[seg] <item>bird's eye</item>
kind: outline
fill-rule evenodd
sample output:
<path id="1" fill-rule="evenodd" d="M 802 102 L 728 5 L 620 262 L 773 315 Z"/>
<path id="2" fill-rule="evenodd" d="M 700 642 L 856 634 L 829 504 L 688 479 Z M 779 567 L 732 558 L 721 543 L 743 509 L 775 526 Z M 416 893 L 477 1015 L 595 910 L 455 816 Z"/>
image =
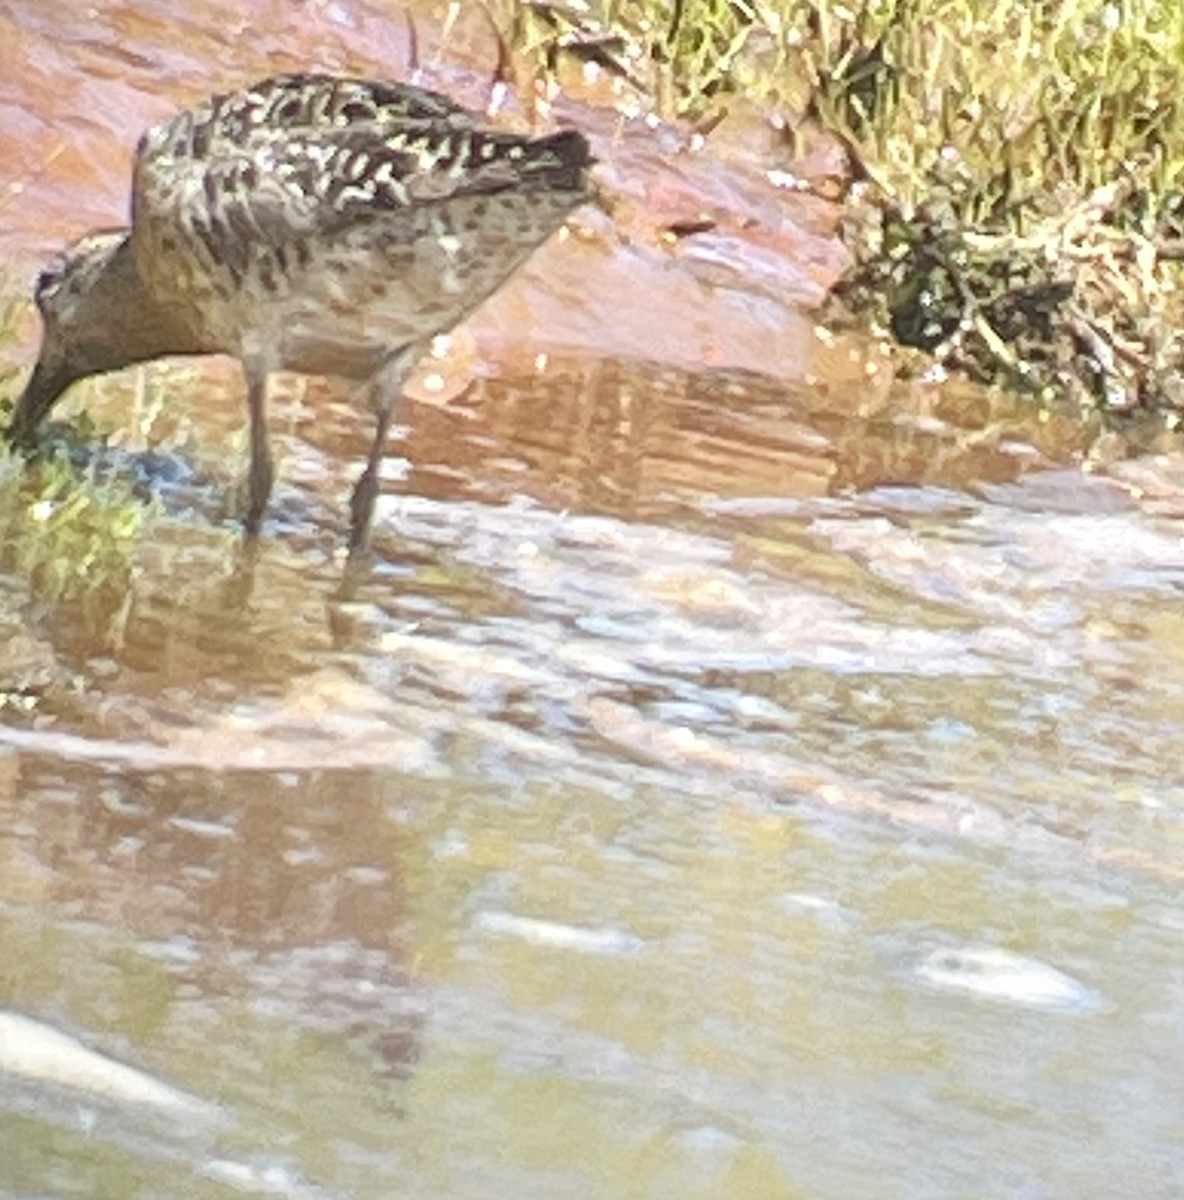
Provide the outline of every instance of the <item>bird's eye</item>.
<path id="1" fill-rule="evenodd" d="M 46 307 L 53 299 L 61 287 L 66 274 L 66 265 L 63 259 L 59 258 L 52 259 L 41 272 L 36 281 L 34 292 L 35 301 L 40 309 L 44 311 Z"/>

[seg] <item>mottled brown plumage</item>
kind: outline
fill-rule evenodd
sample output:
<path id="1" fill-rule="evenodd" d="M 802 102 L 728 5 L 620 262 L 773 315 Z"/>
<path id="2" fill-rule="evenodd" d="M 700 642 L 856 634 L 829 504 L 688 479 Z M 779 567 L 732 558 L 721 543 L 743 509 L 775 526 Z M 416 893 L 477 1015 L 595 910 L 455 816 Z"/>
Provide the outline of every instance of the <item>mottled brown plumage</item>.
<path id="1" fill-rule="evenodd" d="M 247 531 L 257 532 L 271 489 L 272 469 L 265 422 L 265 380 L 276 369 L 339 376 L 370 383 L 377 433 L 352 501 L 351 549 L 365 545 L 377 491 L 378 471 L 393 407 L 407 374 L 435 336 L 454 327 L 500 286 L 587 196 L 591 158 L 583 135 L 570 130 L 537 139 L 491 129 L 441 95 L 405 85 L 319 75 L 287 75 L 212 98 L 145 133 L 135 159 L 131 228 L 91 233 L 47 265 L 35 292 L 45 325 L 40 358 L 8 428 L 11 441 L 27 446 L 58 396 L 76 379 L 166 355 L 224 353 L 240 358 L 246 375 L 252 436 Z"/>

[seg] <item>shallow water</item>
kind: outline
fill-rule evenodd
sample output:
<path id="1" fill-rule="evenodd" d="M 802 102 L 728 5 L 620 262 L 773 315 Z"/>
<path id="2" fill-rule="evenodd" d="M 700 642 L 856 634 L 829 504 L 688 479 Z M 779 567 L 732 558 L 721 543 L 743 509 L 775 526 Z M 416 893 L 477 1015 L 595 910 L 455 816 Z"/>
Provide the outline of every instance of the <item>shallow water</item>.
<path id="1" fill-rule="evenodd" d="M 1184 977 L 1179 962 L 1184 789 L 1176 764 L 1183 699 L 1179 458 L 1083 473 L 1071 424 L 1033 419 L 964 389 L 894 389 L 866 356 L 815 343 L 800 307 L 817 281 L 801 264 L 838 261 L 822 216 L 758 182 L 767 160 L 725 144 L 678 176 L 690 196 L 703 178 L 784 236 L 786 293 L 703 290 L 702 262 L 645 236 L 647 216 L 624 217 L 625 241 L 594 225 L 546 251 L 413 386 L 391 444 L 371 572 L 344 588 L 340 553 L 347 493 L 366 449 L 367 422 L 338 387 L 284 381 L 274 417 L 281 468 L 274 515 L 256 561 L 242 556 L 225 500 L 237 477 L 241 402 L 233 369 L 162 367 L 97 383 L 79 397 L 99 428 L 118 430 L 109 461 L 159 495 L 127 605 L 46 604 L 24 578 L 1 580 L 13 631 L 5 648 L 0 761 L 0 1007 L 53 1028 L 0 1055 L 0 1192 L 19 1197 L 736 1197 L 1177 1197 L 1184 1189 Z M 183 42 L 158 5 L 104 5 L 84 36 L 50 39 L 51 4 L 13 9 L 29 67 L 72 62 L 71 87 L 35 100 L 9 80 L 6 138 L 89 122 L 98 145 L 134 145 L 122 130 L 221 80 L 292 64 L 324 32 L 326 64 L 378 71 L 379 47 L 401 45 L 403 22 L 362 6 L 258 5 L 264 40 L 248 51 L 210 4 L 190 6 Z M 22 200 L 38 184 L 21 174 L 5 253 L 30 265 L 80 211 Z M 123 163 L 114 152 L 94 178 L 59 176 L 54 195 L 88 201 L 84 222 L 119 220 Z M 643 300 L 668 340 L 613 315 L 623 278 L 652 283 Z M 129 404 L 166 398 L 146 437 L 128 432 Z M 172 1087 L 185 1109 L 92 1056 L 100 1054 Z M 640 133 L 611 170 L 624 181 L 646 153 Z M 480 46 L 461 39 L 452 49 L 470 68 Z M 447 79 L 480 90 L 460 66 Z"/>

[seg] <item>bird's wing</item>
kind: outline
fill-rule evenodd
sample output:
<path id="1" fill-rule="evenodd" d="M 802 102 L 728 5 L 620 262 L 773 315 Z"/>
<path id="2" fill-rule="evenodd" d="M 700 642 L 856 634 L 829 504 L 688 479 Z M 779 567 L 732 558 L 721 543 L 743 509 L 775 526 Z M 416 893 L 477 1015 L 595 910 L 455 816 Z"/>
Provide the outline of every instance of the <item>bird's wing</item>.
<path id="1" fill-rule="evenodd" d="M 399 213 L 462 197 L 508 191 L 564 191 L 582 195 L 591 158 L 584 135 L 571 130 L 536 139 L 468 124 L 454 127 L 435 119 L 416 118 L 385 126 L 370 122 L 310 127 L 259 126 L 243 140 L 220 139 L 201 154 L 141 153 L 137 163 L 133 225 L 144 215 L 206 239 L 244 245 L 261 240 L 275 246 L 314 236 L 328 237 L 348 225 L 395 217 Z"/>
<path id="2" fill-rule="evenodd" d="M 288 74 L 265 79 L 243 90 L 216 94 L 146 132 L 139 154 L 158 154 L 170 157 L 202 156 L 213 151 L 221 141 L 240 145 L 259 133 L 370 126 L 389 129 L 407 122 L 433 121 L 446 128 L 477 125 L 479 118 L 443 94 L 400 83 L 312 74 Z"/>

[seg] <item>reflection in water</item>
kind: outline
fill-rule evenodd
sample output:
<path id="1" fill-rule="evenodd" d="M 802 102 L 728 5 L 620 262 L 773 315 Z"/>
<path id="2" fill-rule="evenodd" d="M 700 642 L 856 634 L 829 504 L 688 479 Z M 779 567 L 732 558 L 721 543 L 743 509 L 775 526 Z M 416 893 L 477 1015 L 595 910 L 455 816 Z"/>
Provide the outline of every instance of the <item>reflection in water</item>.
<path id="1" fill-rule="evenodd" d="M 1184 562 L 1173 539 L 1106 483 L 1065 471 L 1024 479 L 1018 417 L 992 440 L 926 418 L 935 449 L 912 487 L 849 492 L 859 461 L 906 461 L 888 443 L 914 437 L 908 422 L 865 419 L 862 443 L 807 391 L 733 374 L 692 378 L 609 363 L 484 383 L 446 406 L 409 403 L 397 452 L 411 464 L 380 504 L 379 559 L 349 593 L 312 517 L 278 531 L 250 563 L 176 491 L 144 552 L 118 642 L 86 644 L 63 608 L 37 627 L 55 667 L 31 713 L 4 726 L 2 937 L 16 970 L 4 1002 L 136 1047 L 135 1060 L 231 1113 L 231 1128 L 168 1158 L 189 1196 L 211 1194 L 241 1171 L 275 1172 L 281 1194 L 530 1194 L 545 1176 L 554 1195 L 706 1194 L 882 1194 L 906 1160 L 940 1193 L 965 1180 L 964 1128 L 1057 1190 L 1083 1186 L 1060 1140 L 1082 1118 L 1098 1122 L 1112 1182 L 1137 1155 L 1163 1164 L 1149 1195 L 1165 1195 L 1184 1163 L 1139 1115 L 1178 1097 L 1179 1046 L 1143 1053 L 1141 1023 L 1174 1012 L 1171 993 L 1124 965 L 1172 954 L 1175 924 L 1159 888 L 1180 873 L 1171 789 L 1161 778 L 1181 682 L 1163 653 Z M 72 1152 L 143 1176 L 152 1160 L 130 1115 Z M 289 439 L 290 454 L 342 461 L 341 472 L 301 475 L 343 489 L 366 431 L 330 422 L 336 441 Z M 1139 1066 L 1142 1091 L 1127 1111 L 1096 1107 L 1092 1090 L 1122 1055 Z M 858 1113 L 860 1154 L 843 1167 L 810 1148 Z M 38 1101 L 27 1137 L 70 1136 L 71 1120 Z M 976 496 L 956 486 L 993 444 L 996 484 Z M 334 506 L 307 486 L 289 507 L 330 515 Z M 33 1155 L 11 1186 L 31 1190 L 45 1160 Z M 87 1173 L 61 1195 L 97 1195 Z M 1115 682 L 1153 674 L 1155 693 Z"/>

